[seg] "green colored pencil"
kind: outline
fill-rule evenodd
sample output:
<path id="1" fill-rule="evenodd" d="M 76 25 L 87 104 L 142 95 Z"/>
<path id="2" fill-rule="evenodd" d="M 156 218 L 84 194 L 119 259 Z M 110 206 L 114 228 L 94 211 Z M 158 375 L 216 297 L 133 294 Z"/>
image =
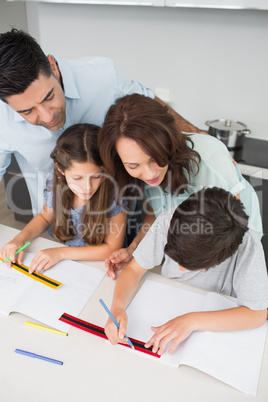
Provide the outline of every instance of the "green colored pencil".
<path id="1" fill-rule="evenodd" d="M 32 243 L 30 242 L 25 243 L 22 247 L 21 247 L 17 250 L 15 254 L 17 254 L 21 251 L 27 247 Z M 9 256 L 2 262 L 5 262 L 9 260 L 10 258 L 10 256 Z"/>

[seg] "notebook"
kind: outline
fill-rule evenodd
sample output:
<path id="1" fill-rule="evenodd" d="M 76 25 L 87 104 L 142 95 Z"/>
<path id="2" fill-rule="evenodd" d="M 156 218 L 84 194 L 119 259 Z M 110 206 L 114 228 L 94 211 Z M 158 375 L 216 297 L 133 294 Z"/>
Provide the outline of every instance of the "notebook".
<path id="1" fill-rule="evenodd" d="M 155 362 L 161 362 L 175 366 L 186 365 L 194 367 L 243 392 L 255 396 L 257 392 L 267 331 L 267 321 L 261 328 L 229 332 L 220 332 L 198 331 L 194 332 L 178 346 L 174 353 L 170 355 L 166 352 Z M 159 326 L 176 317 L 194 311 L 208 311 L 225 309 L 238 306 L 233 300 L 216 293 L 201 294 L 146 279 L 127 309 L 128 319 L 128 326 L 127 333 L 128 337 L 133 338 L 146 342 L 154 335 L 150 326 Z"/>
<path id="2" fill-rule="evenodd" d="M 0 313 L 7 315 L 13 312 L 19 312 L 37 320 L 56 329 L 66 332 L 70 331 L 70 325 L 59 321 L 59 317 L 67 310 L 74 315 L 79 315 L 85 305 L 105 275 L 105 272 L 96 268 L 73 261 L 67 260 L 62 260 L 50 269 L 45 271 L 45 275 L 63 284 L 57 289 L 51 288 L 19 272 L 12 268 L 8 269 L 6 265 L 0 260 Z M 23 265 L 29 266 L 35 254 L 24 252 Z"/>

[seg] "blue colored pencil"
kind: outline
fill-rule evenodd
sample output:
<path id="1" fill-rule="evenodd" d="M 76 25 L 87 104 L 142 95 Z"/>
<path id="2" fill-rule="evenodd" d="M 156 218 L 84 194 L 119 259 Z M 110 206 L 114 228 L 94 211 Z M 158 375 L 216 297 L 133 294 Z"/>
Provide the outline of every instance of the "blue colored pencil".
<path id="1" fill-rule="evenodd" d="M 118 329 L 120 328 L 119 324 L 106 305 L 102 299 L 99 299 L 100 302 L 112 320 Z M 133 344 L 129 338 L 128 338 L 126 334 L 125 337 L 127 339 L 128 343 L 133 350 L 135 350 L 135 348 Z"/>
<path id="2" fill-rule="evenodd" d="M 19 349 L 15 349 L 15 352 L 29 357 L 36 358 L 43 360 L 60 365 L 61 365 L 64 363 L 61 361 L 50 358 L 44 356 L 38 355 L 34 353 Z"/>

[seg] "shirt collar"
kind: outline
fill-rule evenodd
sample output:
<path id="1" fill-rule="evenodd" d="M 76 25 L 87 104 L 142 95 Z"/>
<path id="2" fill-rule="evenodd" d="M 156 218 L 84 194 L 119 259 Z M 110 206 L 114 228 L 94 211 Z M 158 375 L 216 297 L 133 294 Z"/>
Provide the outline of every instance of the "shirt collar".
<path id="1" fill-rule="evenodd" d="M 80 97 L 75 81 L 72 71 L 69 65 L 63 60 L 58 60 L 56 61 L 59 67 L 64 87 L 64 91 L 65 95 L 66 98 L 75 99 L 80 99 Z"/>
<path id="2" fill-rule="evenodd" d="M 15 122 L 23 121 L 27 122 L 26 121 L 22 116 L 9 106 L 12 111 L 13 111 L 14 119 Z"/>

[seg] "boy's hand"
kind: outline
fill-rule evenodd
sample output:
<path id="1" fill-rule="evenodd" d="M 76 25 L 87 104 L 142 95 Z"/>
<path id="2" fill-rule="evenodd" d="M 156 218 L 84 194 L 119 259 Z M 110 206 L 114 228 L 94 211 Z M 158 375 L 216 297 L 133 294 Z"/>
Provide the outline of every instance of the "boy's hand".
<path id="1" fill-rule="evenodd" d="M 115 312 L 113 311 L 112 313 L 115 318 L 119 324 L 120 326 L 119 331 L 117 328 L 113 321 L 112 321 L 110 317 L 109 318 L 106 324 L 104 329 L 105 333 L 112 345 L 118 344 L 119 343 L 128 344 L 127 340 L 125 336 L 127 329 L 127 317 L 126 313 L 124 309 L 120 309 Z"/>
<path id="2" fill-rule="evenodd" d="M 49 249 L 46 249 L 41 251 L 37 253 L 33 259 L 29 268 L 29 273 L 33 273 L 35 270 L 38 274 L 41 270 L 46 270 L 50 268 L 62 259 L 60 249 L 58 248 L 53 248 Z"/>
<path id="3" fill-rule="evenodd" d="M 193 331 L 193 325 L 191 321 L 191 314 L 187 314 L 177 317 L 158 327 L 151 327 L 152 331 L 156 333 L 153 336 L 145 345 L 146 348 L 153 347 L 153 352 L 162 355 L 167 347 L 168 343 L 172 341 L 171 345 L 169 349 L 168 353 L 171 354 L 175 351 L 176 347 L 190 335 Z"/>
<path id="4" fill-rule="evenodd" d="M 127 248 L 123 248 L 116 251 L 111 254 L 105 261 L 105 266 L 107 269 L 107 273 L 105 274 L 113 279 L 115 279 L 116 275 L 115 272 L 124 269 L 129 263 L 132 259 L 133 258 L 132 254 L 134 250 L 133 248 L 129 247 Z"/>
<path id="5" fill-rule="evenodd" d="M 10 259 L 5 263 L 10 267 L 11 267 L 11 263 L 13 263 L 17 260 L 19 264 L 22 264 L 22 260 L 24 252 L 22 251 L 16 255 L 16 251 L 21 247 L 22 247 L 24 243 L 22 242 L 17 242 L 13 240 L 12 241 L 8 243 L 1 249 L 0 254 L 0 258 L 4 260 L 8 257 L 10 256 Z"/>

